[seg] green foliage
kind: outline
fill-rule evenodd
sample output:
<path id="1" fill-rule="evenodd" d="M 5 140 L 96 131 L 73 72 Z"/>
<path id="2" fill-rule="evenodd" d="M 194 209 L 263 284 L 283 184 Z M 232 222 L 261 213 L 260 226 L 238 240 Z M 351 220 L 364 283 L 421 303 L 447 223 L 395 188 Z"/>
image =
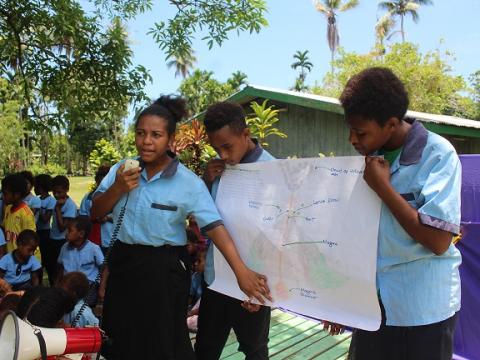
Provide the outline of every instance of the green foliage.
<path id="1" fill-rule="evenodd" d="M 246 84 L 247 84 L 247 75 L 244 73 L 240 71 L 235 71 L 237 72 L 232 73 L 231 77 L 227 80 L 227 84 L 229 84 L 233 91 L 239 91 L 242 86 Z"/>
<path id="2" fill-rule="evenodd" d="M 2 4 L 0 15 L 0 65 L 4 73 L 17 88 L 17 97 L 22 100 L 23 118 L 31 129 L 49 129 L 85 119 L 90 121 L 108 118 L 109 114 L 127 110 L 128 103 L 134 103 L 144 99 L 143 88 L 150 78 L 145 68 L 131 65 L 132 53 L 128 45 L 127 36 L 120 19 L 115 18 L 108 28 L 104 28 L 98 18 L 86 15 L 79 4 L 70 0 L 43 3 L 29 0 L 4 0 Z"/>
<path id="3" fill-rule="evenodd" d="M 253 137 L 257 138 L 262 146 L 267 147 L 268 145 L 266 138 L 270 136 L 277 136 L 285 139 L 287 135 L 274 126 L 279 120 L 278 115 L 280 111 L 272 106 L 267 107 L 267 99 L 261 105 L 254 101 L 250 105 L 253 111 L 253 113 L 248 116 L 246 120 L 249 128 Z"/>
<path id="4" fill-rule="evenodd" d="M 223 100 L 238 90 L 239 86 L 246 81 L 246 75 L 240 72 L 233 73 L 231 78 L 224 83 L 217 80 L 213 77 L 213 72 L 201 70 L 197 69 L 180 84 L 179 91 L 182 96 L 186 98 L 188 107 L 191 115 L 197 114 L 205 110 L 210 105 L 215 102 Z"/>
<path id="5" fill-rule="evenodd" d="M 91 153 L 89 158 L 92 169 L 94 172 L 101 165 L 107 165 L 111 166 L 118 162 L 121 158 L 120 153 L 116 149 L 112 143 L 105 139 L 100 139 L 95 145 L 94 149 Z"/>
<path id="6" fill-rule="evenodd" d="M 149 32 L 167 55 L 167 59 L 174 57 L 185 57 L 192 53 L 192 43 L 197 32 L 201 32 L 203 36 L 202 40 L 207 41 L 208 47 L 212 48 L 214 44 L 221 46 L 231 32 L 249 31 L 258 33 L 262 27 L 268 25 L 264 15 L 266 11 L 266 5 L 264 0 L 210 0 L 206 1 L 196 0 L 170 0 L 170 3 L 176 7 L 176 15 L 167 21 L 157 22 Z"/>
<path id="7" fill-rule="evenodd" d="M 418 23 L 419 19 L 418 10 L 421 5 L 429 5 L 433 4 L 432 0 L 414 0 L 410 1 L 406 0 L 394 0 L 390 1 L 380 1 L 378 7 L 381 9 L 386 11 L 386 13 L 380 20 L 376 27 L 383 26 L 387 25 L 389 31 L 395 26 L 396 22 L 395 18 L 400 16 L 401 23 L 400 31 L 396 31 L 391 34 L 392 37 L 396 33 L 401 33 L 402 37 L 402 42 L 405 42 L 404 20 L 405 16 L 410 15 L 415 23 Z"/>
<path id="8" fill-rule="evenodd" d="M 189 75 L 191 70 L 194 66 L 197 60 L 192 50 L 190 53 L 175 55 L 174 54 L 173 59 L 167 62 L 167 68 L 175 67 L 175 77 L 180 75 L 185 78 Z"/>
<path id="9" fill-rule="evenodd" d="M 18 118 L 20 107 L 19 103 L 13 97 L 14 95 L 11 88 L 5 79 L 0 78 L 0 155 L 0 170 L 2 170 L 4 174 L 12 171 L 19 170 L 19 162 L 23 157 L 24 153 L 24 149 L 21 145 L 21 141 L 24 137 L 24 129 Z"/>
<path id="10" fill-rule="evenodd" d="M 178 154 L 180 161 L 191 170 L 198 175 L 202 174 L 203 170 L 210 159 L 214 157 L 216 153 L 212 147 L 208 144 L 206 132 L 203 124 L 195 119 L 188 123 L 182 124 L 178 129 L 175 137 L 174 152 Z"/>
<path id="11" fill-rule="evenodd" d="M 293 56 L 295 62 L 291 64 L 291 68 L 295 70 L 300 67 L 300 72 L 298 77 L 295 82 L 295 86 L 291 89 L 299 92 L 308 90 L 308 85 L 307 87 L 305 83 L 306 77 L 306 71 L 310 72 L 313 67 L 313 65 L 310 61 L 308 57 L 308 50 L 302 51 L 297 51 Z"/>
<path id="12" fill-rule="evenodd" d="M 478 120 L 480 120 L 480 70 L 470 75 L 469 79 L 473 88 L 472 91 L 472 96 L 475 108 L 475 110 L 476 114 L 474 118 Z"/>
<path id="13" fill-rule="evenodd" d="M 127 133 L 123 135 L 123 136 L 120 142 L 120 147 L 119 151 L 122 158 L 130 158 L 136 156 L 138 152 L 137 151 L 135 144 L 135 133 L 134 124 L 132 124 L 128 129 Z"/>
<path id="14" fill-rule="evenodd" d="M 410 43 L 399 43 L 390 47 L 390 51 L 382 58 L 378 58 L 374 53 L 363 55 L 348 53 L 342 50 L 339 51 L 339 58 L 334 62 L 338 72 L 334 75 L 328 73 L 321 86 L 317 86 L 312 89 L 314 93 L 327 96 L 338 97 L 341 93 L 346 83 L 353 75 L 370 66 L 381 66 L 391 68 L 404 83 L 409 94 L 411 110 L 440 114 L 452 114 L 456 104 L 468 105 L 463 99 L 463 93 L 466 89 L 466 85 L 462 77 L 451 75 L 451 69 L 447 61 L 451 56 L 449 52 L 442 54 L 438 51 L 421 54 L 416 46 Z M 460 113 L 470 113 L 464 110 Z"/>
<path id="15" fill-rule="evenodd" d="M 317 11 L 318 11 L 324 15 L 327 21 L 327 40 L 331 53 L 331 73 L 333 74 L 334 70 L 334 66 L 333 62 L 335 53 L 340 43 L 339 31 L 336 22 L 337 12 L 344 12 L 354 8 L 359 4 L 359 0 L 314 0 L 314 5 Z"/>
<path id="16" fill-rule="evenodd" d="M 29 169 L 35 176 L 41 174 L 48 174 L 52 176 L 63 175 L 67 175 L 67 173 L 66 168 L 52 162 L 51 162 L 46 165 L 43 165 L 35 164 L 29 167 Z"/>

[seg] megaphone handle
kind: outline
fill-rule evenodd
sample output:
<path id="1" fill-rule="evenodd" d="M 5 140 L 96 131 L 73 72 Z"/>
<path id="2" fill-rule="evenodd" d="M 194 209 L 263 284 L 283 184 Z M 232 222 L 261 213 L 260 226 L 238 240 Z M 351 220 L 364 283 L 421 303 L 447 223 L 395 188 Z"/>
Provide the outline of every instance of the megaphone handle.
<path id="1" fill-rule="evenodd" d="M 39 344 L 41 355 L 41 359 L 43 360 L 47 360 L 47 352 L 46 343 L 44 338 L 40 330 L 41 329 L 36 328 L 34 331 L 34 335 L 37 337 Z"/>

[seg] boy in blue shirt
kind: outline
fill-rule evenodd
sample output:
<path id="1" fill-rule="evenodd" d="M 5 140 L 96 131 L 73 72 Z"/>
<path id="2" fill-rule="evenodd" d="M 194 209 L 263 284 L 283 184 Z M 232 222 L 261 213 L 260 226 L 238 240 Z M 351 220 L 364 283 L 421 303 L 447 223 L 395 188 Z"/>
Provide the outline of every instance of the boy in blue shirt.
<path id="1" fill-rule="evenodd" d="M 6 242 L 4 233 L 2 228 L 0 228 L 0 258 L 7 252 L 6 249 Z"/>
<path id="2" fill-rule="evenodd" d="M 46 252 L 44 262 L 51 287 L 55 283 L 57 275 L 57 261 L 60 251 L 60 250 L 66 241 L 65 239 L 68 222 L 76 217 L 77 213 L 77 207 L 73 200 L 68 196 L 69 186 L 69 181 L 67 177 L 59 175 L 52 179 L 52 192 L 56 202 L 52 217 L 53 217 L 50 233 L 50 238 L 46 246 Z"/>
<path id="3" fill-rule="evenodd" d="M 382 322 L 379 330 L 371 332 L 362 330 L 354 330 L 349 353 L 349 359 L 451 359 L 456 315 L 460 307 L 460 279 L 458 269 L 461 262 L 460 253 L 452 243 L 453 236 L 459 234 L 461 166 L 454 148 L 446 139 L 425 129 L 420 122 L 404 119 L 409 103 L 408 96 L 403 84 L 388 68 L 369 68 L 352 77 L 348 82 L 340 98 L 350 130 L 349 140 L 356 150 L 365 157 L 364 179 L 383 201 L 378 234 L 377 285 L 382 313 Z"/>
<path id="4" fill-rule="evenodd" d="M 33 175 L 32 172 L 25 170 L 20 173 L 27 181 L 28 191 L 28 195 L 22 200 L 29 206 L 33 213 L 37 222 L 39 215 L 39 214 L 41 207 L 41 200 L 31 192 L 35 184 L 35 180 Z"/>
<path id="5" fill-rule="evenodd" d="M 101 270 L 103 264 L 104 258 L 103 254 L 99 246 L 88 240 L 88 236 L 91 230 L 91 223 L 88 217 L 80 216 L 69 221 L 67 228 L 66 237 L 67 242 L 62 247 L 58 259 L 58 263 L 60 267 L 57 278 L 61 282 L 63 275 L 72 272 L 82 272 L 87 278 L 91 286 L 94 285 Z M 96 297 L 94 293 L 88 302 L 93 305 L 96 301 Z"/>
<path id="6" fill-rule="evenodd" d="M 23 290 L 31 286 L 35 286 L 39 285 L 40 279 L 41 265 L 37 259 L 33 256 L 38 244 L 38 237 L 35 231 L 27 229 L 22 231 L 17 238 L 17 248 L 10 253 L 3 256 L 0 260 L 0 277 L 9 283 L 14 291 Z"/>
<path id="7" fill-rule="evenodd" d="M 64 316 L 64 323 L 68 326 L 76 327 L 99 326 L 99 320 L 93 313 L 91 308 L 84 303 L 90 289 L 89 281 L 83 272 L 70 272 L 63 277 L 58 286 L 63 289 L 75 299 L 76 305 L 72 311 Z"/>
<path id="8" fill-rule="evenodd" d="M 206 288 L 203 292 L 199 310 L 198 329 L 196 340 L 195 349 L 198 360 L 204 360 L 219 359 L 231 329 L 233 328 L 239 343 L 239 348 L 245 355 L 247 360 L 260 359 L 268 359 L 268 339 L 271 307 L 250 304 Z M 210 106 L 207 110 L 204 121 L 209 141 L 216 151 L 220 158 L 210 161 L 205 172 L 204 179 L 214 199 L 216 198 L 220 177 L 224 170 L 226 164 L 233 165 L 240 163 L 248 163 L 274 160 L 273 156 L 263 149 L 258 142 L 250 137 L 250 132 L 246 124 L 244 110 L 240 105 L 228 102 L 220 102 Z M 213 252 L 213 245 L 210 244 L 207 254 L 204 277 L 207 286 L 211 285 L 214 279 Z"/>

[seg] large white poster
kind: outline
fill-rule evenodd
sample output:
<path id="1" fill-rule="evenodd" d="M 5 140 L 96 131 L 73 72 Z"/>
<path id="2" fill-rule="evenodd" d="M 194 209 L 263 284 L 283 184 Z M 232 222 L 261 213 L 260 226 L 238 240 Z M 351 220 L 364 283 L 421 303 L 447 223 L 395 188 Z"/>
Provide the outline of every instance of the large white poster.
<path id="1" fill-rule="evenodd" d="M 377 330 L 381 319 L 375 283 L 376 271 L 377 237 L 381 204 L 378 198 L 363 180 L 364 157 L 331 157 L 326 158 L 280 160 L 239 165 L 227 168 L 220 181 L 216 202 L 226 227 L 232 236 L 242 258 L 251 269 L 266 275 L 274 300 L 273 306 L 277 306 L 312 317 L 367 330 Z M 247 298 L 238 287 L 234 274 L 221 254 L 215 249 L 215 267 L 216 279 L 210 288 L 242 300 Z"/>

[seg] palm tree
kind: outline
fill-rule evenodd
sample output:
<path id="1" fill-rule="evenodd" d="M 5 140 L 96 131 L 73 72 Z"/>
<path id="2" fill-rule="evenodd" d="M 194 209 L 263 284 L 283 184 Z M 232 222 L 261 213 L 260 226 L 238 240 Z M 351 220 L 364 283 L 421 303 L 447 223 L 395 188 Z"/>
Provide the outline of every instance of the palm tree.
<path id="1" fill-rule="evenodd" d="M 232 73 L 230 78 L 226 81 L 231 85 L 232 89 L 236 91 L 240 89 L 241 86 L 247 84 L 247 75 L 241 71 L 237 71 L 233 73 Z"/>
<path id="2" fill-rule="evenodd" d="M 305 70 L 311 71 L 313 64 L 309 61 L 308 54 L 309 50 L 304 50 L 306 51 L 297 51 L 293 56 L 293 57 L 296 61 L 295 62 L 291 64 L 292 69 L 296 70 L 299 66 L 300 67 L 300 71 L 299 80 L 304 83 L 306 77 L 306 73 Z"/>
<path id="3" fill-rule="evenodd" d="M 340 41 L 338 29 L 336 21 L 337 12 L 343 12 L 351 9 L 357 6 L 359 2 L 358 0 L 349 0 L 345 1 L 341 0 L 314 0 L 314 4 L 316 8 L 316 10 L 324 14 L 327 19 L 327 39 L 328 43 L 331 53 L 331 69 L 332 75 L 334 71 L 334 67 L 333 63 L 334 59 L 334 55 Z"/>
<path id="4" fill-rule="evenodd" d="M 386 14 L 379 19 L 375 27 L 376 41 L 376 50 L 381 57 L 385 52 L 384 40 L 391 37 L 390 33 L 395 23 L 391 17 Z"/>
<path id="5" fill-rule="evenodd" d="M 421 5 L 432 5 L 434 1 L 430 0 L 414 0 L 410 1 L 404 0 L 394 0 L 392 1 L 382 1 L 378 4 L 379 9 L 386 10 L 387 14 L 383 17 L 389 17 L 393 22 L 395 17 L 399 16 L 401 23 L 400 28 L 400 32 L 402 36 L 402 42 L 405 42 L 404 19 L 406 15 L 410 15 L 415 23 L 418 23 L 419 19 L 418 10 Z M 395 31 L 392 35 L 396 33 Z"/>
<path id="6" fill-rule="evenodd" d="M 178 54 L 173 56 L 173 60 L 170 60 L 167 64 L 168 68 L 175 66 L 175 77 L 181 75 L 185 79 L 190 73 L 190 71 L 194 66 L 197 60 L 194 54 L 193 50 L 190 51 L 183 54 Z"/>

